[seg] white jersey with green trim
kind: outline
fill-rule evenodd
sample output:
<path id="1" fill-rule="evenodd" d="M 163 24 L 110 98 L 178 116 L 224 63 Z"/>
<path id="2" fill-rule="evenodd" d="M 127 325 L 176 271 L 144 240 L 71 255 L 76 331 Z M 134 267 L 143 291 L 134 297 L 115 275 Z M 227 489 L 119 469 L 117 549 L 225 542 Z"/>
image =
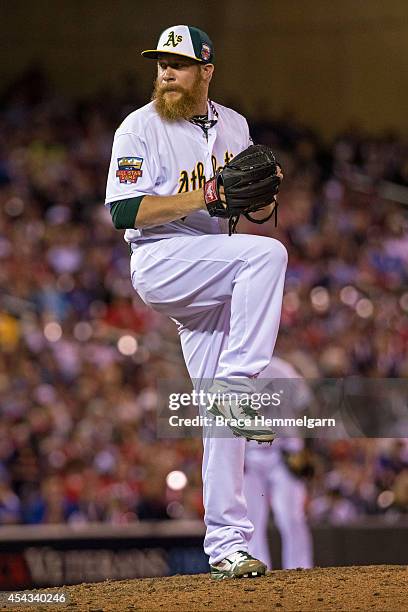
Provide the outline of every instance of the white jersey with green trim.
<path id="1" fill-rule="evenodd" d="M 208 102 L 208 119 L 217 119 L 216 124 L 208 129 L 207 136 L 200 126 L 186 120 L 172 122 L 162 119 L 156 111 L 154 101 L 127 116 L 115 133 L 107 182 L 105 206 L 109 207 L 112 202 L 146 195 L 167 196 L 194 190 L 201 189 L 205 181 L 212 177 L 215 171 L 252 143 L 247 122 L 243 116 L 233 110 L 213 102 Z M 182 219 L 148 228 L 126 230 L 124 239 L 128 242 L 136 242 L 177 236 L 227 233 L 228 229 L 228 220 L 212 217 L 203 209 L 190 214 Z"/>

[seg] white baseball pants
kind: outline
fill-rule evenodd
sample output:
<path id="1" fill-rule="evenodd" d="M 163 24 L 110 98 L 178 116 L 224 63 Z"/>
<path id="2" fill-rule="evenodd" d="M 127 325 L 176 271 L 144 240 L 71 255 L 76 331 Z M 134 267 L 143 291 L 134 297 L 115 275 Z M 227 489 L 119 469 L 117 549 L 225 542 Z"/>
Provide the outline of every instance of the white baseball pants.
<path id="1" fill-rule="evenodd" d="M 134 246 L 131 261 L 132 284 L 144 302 L 177 321 L 184 358 L 191 378 L 196 380 L 255 376 L 267 366 L 272 356 L 279 327 L 287 256 L 286 248 L 278 240 L 259 236 L 218 234 L 220 235 L 179 236 Z M 237 550 L 246 550 L 254 529 L 248 518 L 243 486 L 245 439 L 204 437 L 203 442 L 204 448 L 202 468 L 206 531 L 204 549 L 211 563 L 216 563 Z"/>
<path id="2" fill-rule="evenodd" d="M 291 569 L 299 567 L 306 568 L 313 568 L 313 548 L 311 535 L 305 516 L 306 487 L 304 482 L 290 473 L 279 456 L 279 451 L 273 447 L 261 447 L 247 455 L 246 463 L 244 489 L 247 502 L 248 515 L 254 526 L 254 533 L 249 544 L 249 550 L 250 554 L 261 560 L 271 569 L 272 566 L 268 542 L 267 531 L 270 509 L 272 509 L 275 523 L 281 535 L 282 561 L 282 569 Z"/>

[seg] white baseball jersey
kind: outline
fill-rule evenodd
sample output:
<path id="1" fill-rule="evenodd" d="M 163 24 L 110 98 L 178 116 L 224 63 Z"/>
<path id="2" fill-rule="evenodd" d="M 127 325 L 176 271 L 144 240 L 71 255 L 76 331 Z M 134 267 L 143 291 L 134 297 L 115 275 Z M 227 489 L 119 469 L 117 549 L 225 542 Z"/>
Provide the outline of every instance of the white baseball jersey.
<path id="1" fill-rule="evenodd" d="M 214 108 L 219 117 L 217 123 L 208 130 L 208 138 L 200 127 L 186 120 L 171 122 L 163 120 L 156 111 L 154 101 L 128 115 L 115 133 L 108 177 L 105 204 L 124 199 L 146 195 L 167 196 L 203 188 L 204 181 L 212 177 L 216 169 L 223 166 L 234 156 L 251 144 L 248 125 L 245 118 L 231 109 L 212 102 L 208 104 L 208 119 L 215 119 Z M 227 220 L 210 217 L 206 210 L 200 210 L 178 220 L 158 226 L 140 229 L 126 229 L 125 240 L 129 242 L 137 242 L 148 239 L 166 238 L 182 235 L 218 234 L 227 232 Z"/>

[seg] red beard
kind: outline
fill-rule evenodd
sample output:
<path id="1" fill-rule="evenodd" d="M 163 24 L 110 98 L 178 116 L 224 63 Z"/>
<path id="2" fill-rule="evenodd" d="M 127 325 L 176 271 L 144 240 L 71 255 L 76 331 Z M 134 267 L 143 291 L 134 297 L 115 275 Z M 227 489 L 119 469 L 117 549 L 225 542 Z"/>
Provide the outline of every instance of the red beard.
<path id="1" fill-rule="evenodd" d="M 202 79 L 199 71 L 190 91 L 175 85 L 160 86 L 156 78 L 152 98 L 155 102 L 155 106 L 160 116 L 167 121 L 176 121 L 183 119 L 188 120 L 196 114 L 196 110 L 202 95 Z M 175 101 L 171 98 L 173 97 L 165 94 L 170 91 L 176 91 L 180 94 Z"/>

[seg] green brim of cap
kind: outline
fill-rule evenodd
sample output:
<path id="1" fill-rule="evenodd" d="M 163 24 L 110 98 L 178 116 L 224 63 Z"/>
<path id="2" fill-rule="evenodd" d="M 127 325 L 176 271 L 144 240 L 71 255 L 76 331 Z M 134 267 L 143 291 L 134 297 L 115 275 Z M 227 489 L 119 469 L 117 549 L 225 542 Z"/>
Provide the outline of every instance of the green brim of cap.
<path id="1" fill-rule="evenodd" d="M 149 59 L 158 59 L 159 55 L 175 55 L 193 60 L 199 63 L 203 63 L 205 62 L 201 59 L 188 55 L 179 53 L 172 51 L 171 52 L 158 50 L 157 49 L 155 50 L 146 50 L 142 52 L 141 53 L 142 56 Z"/>

